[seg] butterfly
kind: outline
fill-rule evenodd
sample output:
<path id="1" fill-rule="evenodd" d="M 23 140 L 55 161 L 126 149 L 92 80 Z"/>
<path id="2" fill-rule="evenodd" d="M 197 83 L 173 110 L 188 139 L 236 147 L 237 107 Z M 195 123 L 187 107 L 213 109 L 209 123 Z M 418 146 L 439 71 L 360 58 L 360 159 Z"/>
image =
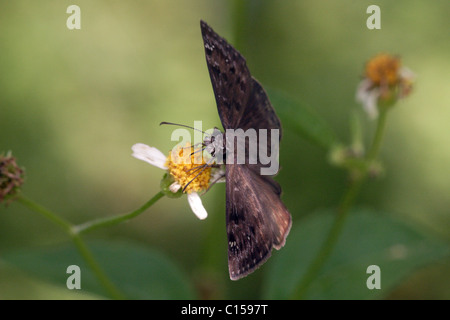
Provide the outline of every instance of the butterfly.
<path id="1" fill-rule="evenodd" d="M 265 262 L 271 255 L 272 248 L 281 249 L 284 245 L 292 223 L 291 216 L 286 207 L 280 199 L 281 186 L 268 175 L 261 175 L 261 168 L 265 166 L 258 158 L 256 163 L 246 163 L 242 164 L 225 162 L 226 202 L 226 226 L 228 242 L 228 261 L 229 273 L 231 280 L 237 280 L 246 276 L 254 271 Z M 201 30 L 204 44 L 206 60 L 213 89 L 220 119 L 224 129 L 256 129 L 279 130 L 279 143 L 281 139 L 281 124 L 271 104 L 265 91 L 258 81 L 251 76 L 244 57 L 232 46 L 203 21 L 201 21 Z M 267 146 L 269 150 L 272 142 L 268 137 Z M 230 151 L 226 147 L 224 142 L 225 153 Z M 248 149 L 248 143 L 244 146 Z"/>

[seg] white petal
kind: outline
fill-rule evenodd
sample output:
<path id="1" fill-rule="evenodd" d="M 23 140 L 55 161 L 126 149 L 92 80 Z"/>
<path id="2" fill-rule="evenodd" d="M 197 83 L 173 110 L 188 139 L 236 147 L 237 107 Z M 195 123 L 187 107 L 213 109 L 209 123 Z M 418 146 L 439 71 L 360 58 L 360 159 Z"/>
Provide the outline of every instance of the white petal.
<path id="1" fill-rule="evenodd" d="M 369 79 L 365 79 L 360 82 L 356 94 L 356 100 L 362 104 L 364 109 L 368 114 L 371 119 L 375 119 L 378 115 L 377 103 L 379 96 L 379 90 L 376 88 L 371 88 L 372 83 Z"/>
<path id="2" fill-rule="evenodd" d="M 138 143 L 132 146 L 133 155 L 132 156 L 136 158 L 147 162 L 156 167 L 166 170 L 167 168 L 165 165 L 167 158 L 162 152 L 155 148 L 141 143 Z"/>
<path id="3" fill-rule="evenodd" d="M 370 91 L 371 87 L 372 87 L 373 83 L 372 81 L 366 78 L 361 81 L 360 82 L 356 91 L 356 100 L 361 103 L 365 103 L 364 102 L 366 99 L 366 97 Z"/>
<path id="4" fill-rule="evenodd" d="M 175 182 L 173 183 L 169 186 L 169 190 L 173 193 L 177 193 L 181 187 L 181 185 L 179 183 Z"/>
<path id="5" fill-rule="evenodd" d="M 378 108 L 377 104 L 378 100 L 380 94 L 378 89 L 372 89 L 368 94 L 366 98 L 365 102 L 363 102 L 363 106 L 365 110 L 368 114 L 371 119 L 376 119 L 378 115 Z"/>
<path id="6" fill-rule="evenodd" d="M 207 217 L 207 213 L 204 207 L 203 206 L 200 196 L 196 192 L 192 192 L 187 195 L 188 201 L 191 208 L 194 213 L 198 218 L 202 220 L 206 218 Z"/>
<path id="7" fill-rule="evenodd" d="M 400 77 L 406 80 L 411 81 L 415 80 L 416 76 L 414 72 L 408 68 L 406 67 L 402 67 L 399 71 Z"/>

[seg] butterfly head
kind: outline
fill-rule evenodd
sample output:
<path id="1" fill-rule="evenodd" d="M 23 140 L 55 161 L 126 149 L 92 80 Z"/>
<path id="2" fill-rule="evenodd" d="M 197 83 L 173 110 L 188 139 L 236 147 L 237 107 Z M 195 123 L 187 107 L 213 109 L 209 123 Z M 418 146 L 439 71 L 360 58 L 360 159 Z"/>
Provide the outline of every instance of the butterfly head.
<path id="1" fill-rule="evenodd" d="M 203 142 L 206 151 L 213 157 L 217 159 L 218 155 L 223 154 L 224 147 L 223 138 L 223 134 L 219 129 L 215 127 L 212 133 L 212 134 L 206 136 Z"/>

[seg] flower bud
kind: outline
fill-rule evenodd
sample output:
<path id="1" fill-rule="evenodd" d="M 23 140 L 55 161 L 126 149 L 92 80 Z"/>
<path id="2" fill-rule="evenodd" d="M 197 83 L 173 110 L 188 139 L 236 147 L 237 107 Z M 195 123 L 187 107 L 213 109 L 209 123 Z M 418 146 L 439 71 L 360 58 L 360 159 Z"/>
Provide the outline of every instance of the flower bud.
<path id="1" fill-rule="evenodd" d="M 178 183 L 176 183 L 174 178 L 169 173 L 165 173 L 160 183 L 160 186 L 161 190 L 167 197 L 172 198 L 177 198 L 182 197 L 183 193 L 180 185 L 179 188 L 174 188 L 174 185 Z"/>
<path id="2" fill-rule="evenodd" d="M 13 199 L 15 195 L 19 192 L 20 188 L 24 181 L 24 170 L 17 165 L 16 160 L 9 151 L 6 155 L 0 153 L 0 202 Z"/>

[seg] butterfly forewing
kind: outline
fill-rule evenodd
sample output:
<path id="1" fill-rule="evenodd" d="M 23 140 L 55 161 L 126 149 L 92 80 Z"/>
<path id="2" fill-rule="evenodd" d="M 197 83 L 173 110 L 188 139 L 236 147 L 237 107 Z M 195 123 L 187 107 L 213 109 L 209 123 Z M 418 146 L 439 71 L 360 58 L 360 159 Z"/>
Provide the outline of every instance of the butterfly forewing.
<path id="1" fill-rule="evenodd" d="M 284 244 L 291 225 L 291 217 L 288 211 L 280 199 L 281 188 L 271 177 L 260 175 L 261 164 L 258 157 L 258 162 L 254 164 L 236 164 L 226 163 L 226 218 L 228 242 L 228 259 L 230 278 L 236 280 L 250 273 L 267 260 L 271 253 L 272 248 L 280 249 Z M 220 118 L 224 129 L 255 129 L 258 133 L 260 129 L 268 129 L 267 148 L 271 151 L 270 129 L 278 129 L 281 140 L 281 124 L 263 88 L 251 75 L 246 63 L 245 58 L 224 39 L 215 33 L 205 22 L 201 21 L 201 27 L 207 64 Z M 248 140 L 246 150 L 248 156 Z"/>
<path id="2" fill-rule="evenodd" d="M 240 128 L 245 130 L 251 128 L 258 129 L 262 128 L 267 129 L 281 129 L 281 124 L 272 107 L 266 93 L 257 80 L 252 77 L 248 68 L 244 57 L 224 39 L 215 33 L 205 22 L 201 21 L 201 26 L 207 64 L 216 100 L 219 115 L 224 129 L 235 129 Z"/>
<path id="3" fill-rule="evenodd" d="M 222 38 L 215 33 L 205 22 L 201 21 L 201 27 L 205 50 L 206 59 L 220 118 L 224 129 L 237 128 L 245 106 L 246 106 L 252 91 L 252 78 L 246 64 L 245 58 Z"/>

